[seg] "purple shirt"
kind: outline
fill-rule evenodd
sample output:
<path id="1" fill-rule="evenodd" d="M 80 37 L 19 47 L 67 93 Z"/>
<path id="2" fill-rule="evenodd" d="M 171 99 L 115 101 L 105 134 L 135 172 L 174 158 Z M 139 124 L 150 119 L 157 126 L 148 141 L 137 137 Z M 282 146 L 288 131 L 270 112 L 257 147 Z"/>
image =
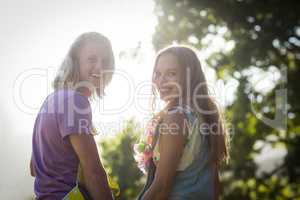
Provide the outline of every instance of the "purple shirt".
<path id="1" fill-rule="evenodd" d="M 78 158 L 69 140 L 68 136 L 71 134 L 91 134 L 92 124 L 91 120 L 92 118 L 91 110 L 88 98 L 73 90 L 67 89 L 61 89 L 63 90 L 58 90 L 49 95 L 44 102 L 37 116 L 34 127 L 32 145 L 33 150 L 32 155 L 32 160 L 36 175 L 34 186 L 35 195 L 37 199 L 61 200 L 76 184 L 77 171 L 79 163 Z"/>

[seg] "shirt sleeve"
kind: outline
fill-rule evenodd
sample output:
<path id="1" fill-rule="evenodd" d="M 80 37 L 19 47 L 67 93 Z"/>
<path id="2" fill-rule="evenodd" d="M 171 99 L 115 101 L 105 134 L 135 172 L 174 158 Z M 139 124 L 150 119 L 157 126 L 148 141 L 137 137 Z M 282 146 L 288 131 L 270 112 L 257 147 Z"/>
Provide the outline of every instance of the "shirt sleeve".
<path id="1" fill-rule="evenodd" d="M 75 93 L 63 99 L 63 102 L 60 104 L 64 106 L 61 112 L 58 112 L 58 125 L 60 133 L 62 138 L 64 138 L 70 135 L 71 134 L 91 134 L 92 132 L 92 116 L 90 104 L 87 98 L 77 93 Z"/>

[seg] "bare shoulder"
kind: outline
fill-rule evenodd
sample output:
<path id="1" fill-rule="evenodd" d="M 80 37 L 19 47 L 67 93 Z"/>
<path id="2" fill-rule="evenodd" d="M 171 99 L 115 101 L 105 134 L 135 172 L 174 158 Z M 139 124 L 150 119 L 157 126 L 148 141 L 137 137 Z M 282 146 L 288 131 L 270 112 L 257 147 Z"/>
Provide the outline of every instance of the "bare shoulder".
<path id="1" fill-rule="evenodd" d="M 173 135 L 180 134 L 185 134 L 186 132 L 186 119 L 185 115 L 182 111 L 175 109 L 167 112 L 162 119 L 162 123 L 160 125 L 160 129 L 161 133 L 168 133 Z"/>

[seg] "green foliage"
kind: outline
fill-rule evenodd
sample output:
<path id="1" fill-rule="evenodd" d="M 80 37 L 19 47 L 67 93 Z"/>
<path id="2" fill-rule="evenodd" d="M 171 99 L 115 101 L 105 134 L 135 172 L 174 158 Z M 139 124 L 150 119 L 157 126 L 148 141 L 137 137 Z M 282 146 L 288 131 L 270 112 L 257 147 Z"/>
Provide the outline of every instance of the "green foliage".
<path id="1" fill-rule="evenodd" d="M 129 120 L 123 130 L 114 137 L 112 138 L 105 138 L 99 142 L 101 158 L 107 172 L 111 175 L 113 179 L 119 183 L 121 191 L 120 199 L 124 200 L 129 199 L 127 200 L 135 199 L 142 188 L 144 184 L 145 178 L 141 172 L 137 167 L 137 165 L 133 157 L 133 144 L 136 143 L 142 131 L 138 124 L 132 120 Z"/>
<path id="2" fill-rule="evenodd" d="M 214 52 L 206 61 L 210 66 L 216 70 L 218 76 L 226 81 L 230 78 L 236 79 L 239 83 L 236 93 L 235 101 L 226 109 L 226 114 L 234 128 L 234 134 L 232 139 L 231 160 L 229 165 L 225 167 L 223 179 L 224 184 L 223 193 L 223 199 L 300 199 L 300 164 L 298 156 L 300 152 L 300 133 L 299 129 L 300 119 L 300 98 L 298 78 L 300 77 L 300 1 L 294 0 L 281 1 L 277 0 L 155 0 L 156 4 L 155 12 L 158 18 L 158 24 L 152 40 L 156 50 L 160 49 L 175 42 L 183 44 L 188 44 L 200 49 L 208 48 L 212 42 L 205 42 L 208 36 L 215 36 L 222 37 L 226 42 L 234 44 L 232 50 L 227 51 L 222 49 Z M 253 160 L 267 144 L 277 148 L 285 148 L 287 152 L 282 164 L 278 166 L 272 171 L 261 175 L 257 174 L 258 165 Z M 250 80 L 255 74 L 250 70 L 250 74 L 244 73 L 254 67 L 266 71 L 274 68 L 281 72 L 282 82 L 278 82 L 274 89 L 266 93 L 257 92 Z M 253 109 L 264 110 L 263 115 L 269 118 L 274 118 L 279 111 L 284 117 L 281 122 L 287 121 L 287 125 L 283 124 L 273 127 L 267 125 L 255 115 Z M 288 105 L 281 105 L 275 102 L 276 91 L 283 88 L 287 90 Z M 258 141 L 262 143 L 262 147 L 255 147 Z M 284 81 L 286 72 L 288 84 Z M 253 101 L 253 99 L 263 99 L 260 101 Z"/>

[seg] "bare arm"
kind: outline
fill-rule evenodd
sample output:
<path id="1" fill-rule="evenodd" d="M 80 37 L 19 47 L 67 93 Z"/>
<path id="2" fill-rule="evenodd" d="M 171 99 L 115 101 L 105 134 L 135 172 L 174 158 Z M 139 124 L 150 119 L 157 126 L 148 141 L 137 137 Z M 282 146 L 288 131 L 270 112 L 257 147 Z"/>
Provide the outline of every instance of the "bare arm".
<path id="1" fill-rule="evenodd" d="M 183 124 L 184 119 L 182 114 L 177 113 L 166 116 L 163 122 L 163 126 L 160 130 L 160 139 L 159 144 L 160 158 L 155 175 L 154 181 L 150 187 L 145 193 L 142 199 L 145 200 L 163 200 L 168 199 L 169 194 L 171 189 L 173 180 L 176 174 L 176 171 L 181 158 L 182 153 L 184 148 L 184 142 L 185 138 Z"/>
<path id="2" fill-rule="evenodd" d="M 35 177 L 36 175 L 33 164 L 32 160 L 32 156 L 30 162 L 30 173 L 32 177 Z"/>
<path id="3" fill-rule="evenodd" d="M 100 160 L 97 150 L 96 144 L 92 135 L 87 135 L 73 134 L 69 136 L 69 138 L 71 143 L 79 159 L 85 181 L 85 185 L 91 196 L 95 200 L 111 200 L 113 199 L 107 180 L 107 176 L 103 167 Z"/>

